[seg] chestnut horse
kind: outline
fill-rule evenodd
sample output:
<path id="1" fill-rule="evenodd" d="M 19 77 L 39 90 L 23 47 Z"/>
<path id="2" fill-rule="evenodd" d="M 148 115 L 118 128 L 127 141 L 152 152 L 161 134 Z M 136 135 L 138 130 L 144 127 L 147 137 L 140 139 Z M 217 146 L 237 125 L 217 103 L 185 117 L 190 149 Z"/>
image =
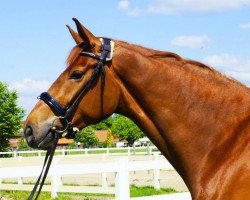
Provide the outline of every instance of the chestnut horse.
<path id="1" fill-rule="evenodd" d="M 81 129 L 90 124 L 96 123 L 114 113 L 120 113 L 134 120 L 137 124 L 176 169 L 183 179 L 189 189 L 194 200 L 213 200 L 217 199 L 226 200 L 239 200 L 250 199 L 250 89 L 244 85 L 228 77 L 201 63 L 183 58 L 173 53 L 154 50 L 117 40 L 112 40 L 114 44 L 112 59 L 103 61 L 105 73 L 105 84 L 102 97 L 100 93 L 102 87 L 101 74 L 82 98 L 77 103 L 71 121 L 72 125 Z M 94 56 L 100 55 L 103 50 L 102 42 L 75 19 L 72 19 L 76 22 L 78 33 L 68 27 L 70 32 L 77 45 L 72 50 L 67 60 L 67 67 L 50 88 L 48 92 L 59 105 L 67 106 L 89 79 L 100 62 Z M 53 139 L 52 135 L 46 138 L 57 118 L 56 114 L 46 102 L 40 100 L 28 116 L 25 125 L 25 133 L 26 139 L 30 146 L 46 149 L 51 146 Z M 64 124 L 57 119 L 56 128 L 63 128 Z M 87 56 L 86 52 L 92 55 Z M 84 50 L 85 54 L 81 55 Z"/>

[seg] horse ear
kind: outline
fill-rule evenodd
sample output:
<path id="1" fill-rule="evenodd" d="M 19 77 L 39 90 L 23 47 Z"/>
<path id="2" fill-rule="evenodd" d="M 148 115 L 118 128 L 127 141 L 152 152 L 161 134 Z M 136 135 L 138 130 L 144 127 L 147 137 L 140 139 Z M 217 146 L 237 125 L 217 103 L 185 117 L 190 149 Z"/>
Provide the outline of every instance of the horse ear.
<path id="1" fill-rule="evenodd" d="M 83 42 L 82 38 L 79 36 L 79 34 L 72 29 L 71 28 L 69 25 L 66 25 L 69 30 L 69 31 L 71 34 L 77 45 L 78 44 L 79 44 Z"/>
<path id="2" fill-rule="evenodd" d="M 100 42 L 98 38 L 96 37 L 88 30 L 75 18 L 73 18 L 73 20 L 76 24 L 78 32 L 79 35 L 82 39 L 88 46 L 93 47 L 97 45 L 98 43 L 99 42 Z"/>

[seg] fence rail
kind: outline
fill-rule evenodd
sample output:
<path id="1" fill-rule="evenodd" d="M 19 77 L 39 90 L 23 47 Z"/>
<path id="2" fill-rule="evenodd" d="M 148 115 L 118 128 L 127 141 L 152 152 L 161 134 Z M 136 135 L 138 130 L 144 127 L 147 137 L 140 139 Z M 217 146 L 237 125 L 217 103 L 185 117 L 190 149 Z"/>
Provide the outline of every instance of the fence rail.
<path id="1" fill-rule="evenodd" d="M 132 147 L 112 148 L 101 148 L 87 149 L 89 148 L 81 149 L 57 149 L 55 152 L 56 155 L 60 155 L 64 156 L 71 155 L 95 155 L 99 154 L 114 155 L 147 155 L 152 155 L 153 151 L 154 152 L 159 150 L 154 146 L 149 146 L 145 147 Z M 0 152 L 0 155 L 6 155 L 10 157 L 16 157 L 20 156 L 25 157 L 40 157 L 45 155 L 47 151 L 39 150 L 33 150 L 29 151 L 18 151 L 4 152 Z"/>
<path id="2" fill-rule="evenodd" d="M 128 157 L 118 157 L 115 162 L 89 163 L 84 164 L 64 165 L 58 165 L 59 157 L 55 157 L 55 160 L 54 160 L 48 175 L 51 179 L 51 185 L 45 185 L 43 191 L 50 191 L 52 197 L 57 197 L 57 192 L 75 192 L 82 193 L 83 191 L 87 193 L 100 193 L 115 194 L 115 200 L 130 200 L 129 181 L 129 171 L 148 170 L 154 170 L 154 186 L 156 189 L 160 189 L 159 174 L 159 170 L 164 169 L 173 170 L 173 167 L 165 160 L 159 160 L 158 157 L 159 154 L 154 154 L 154 160 L 146 161 L 128 161 Z M 22 178 L 29 177 L 36 177 L 40 174 L 41 166 L 28 166 L 26 167 L 16 167 L 0 168 L 0 190 L 26 190 L 30 191 L 33 185 L 22 184 Z M 101 173 L 103 179 L 101 187 L 91 186 L 67 186 L 62 184 L 61 177 L 67 175 L 90 174 L 92 173 Z M 116 174 L 115 179 L 115 187 L 108 187 L 107 181 L 105 184 L 105 178 L 107 172 L 113 172 Z M 18 184 L 4 184 L 1 180 L 8 178 L 18 178 Z M 189 194 L 185 195 L 185 199 L 191 199 Z"/>

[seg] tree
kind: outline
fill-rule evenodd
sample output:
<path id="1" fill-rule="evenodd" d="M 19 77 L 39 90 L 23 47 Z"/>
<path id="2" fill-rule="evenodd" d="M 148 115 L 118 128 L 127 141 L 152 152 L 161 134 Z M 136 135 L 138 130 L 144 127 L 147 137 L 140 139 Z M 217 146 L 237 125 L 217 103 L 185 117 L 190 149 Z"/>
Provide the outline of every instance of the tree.
<path id="1" fill-rule="evenodd" d="M 25 150 L 29 148 L 29 147 L 25 139 L 23 138 L 21 138 L 18 142 L 18 150 Z"/>
<path id="2" fill-rule="evenodd" d="M 113 143 L 113 139 L 111 129 L 108 129 L 106 143 L 107 143 L 107 147 L 112 147 Z"/>
<path id="3" fill-rule="evenodd" d="M 24 114 L 24 110 L 20 107 L 17 104 L 17 100 L 18 96 L 16 91 L 12 91 L 8 89 L 7 85 L 1 82 L 0 83 L 0 151 L 2 151 L 6 150 L 9 146 L 9 139 L 13 136 L 19 134 L 22 127 L 21 121 L 23 118 Z"/>
<path id="4" fill-rule="evenodd" d="M 133 121 L 128 118 L 121 115 L 118 115 L 114 120 L 111 128 L 112 134 L 123 140 L 125 140 L 127 141 L 129 146 L 132 146 L 135 141 L 140 138 L 144 136 L 144 134 Z"/>
<path id="5" fill-rule="evenodd" d="M 103 120 L 97 124 L 91 125 L 95 130 L 109 130 L 107 129 L 111 128 L 113 121 L 112 117 L 110 117 L 108 118 L 104 120 Z"/>
<path id="6" fill-rule="evenodd" d="M 87 147 L 94 146 L 98 145 L 99 141 L 97 137 L 94 132 L 94 128 L 90 126 L 87 127 L 78 132 L 76 136 L 76 142 L 80 142 L 83 143 L 84 147 Z"/>

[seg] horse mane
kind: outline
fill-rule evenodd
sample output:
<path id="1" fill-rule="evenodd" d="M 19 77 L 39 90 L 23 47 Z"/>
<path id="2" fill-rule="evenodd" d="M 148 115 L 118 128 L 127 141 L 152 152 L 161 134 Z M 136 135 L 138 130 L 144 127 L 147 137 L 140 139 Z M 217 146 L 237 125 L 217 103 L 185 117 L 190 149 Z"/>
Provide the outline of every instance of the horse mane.
<path id="1" fill-rule="evenodd" d="M 135 51 L 140 54 L 147 57 L 152 58 L 160 59 L 170 61 L 168 60 L 173 60 L 178 62 L 181 63 L 182 68 L 183 67 L 189 67 L 193 69 L 202 73 L 203 72 L 208 75 L 210 75 L 214 77 L 218 77 L 221 80 L 228 82 L 232 84 L 234 83 L 238 86 L 242 87 L 249 89 L 246 85 L 243 84 L 231 77 L 229 77 L 215 70 L 214 68 L 207 65 L 198 61 L 187 59 L 186 59 L 175 53 L 156 50 L 148 48 L 138 45 L 128 43 L 123 41 L 119 41 L 119 44 L 123 47 L 130 50 L 131 51 Z"/>
<path id="2" fill-rule="evenodd" d="M 158 58 L 171 58 L 176 60 L 177 61 L 182 62 L 184 67 L 188 65 L 190 65 L 193 67 L 200 69 L 208 74 L 213 75 L 221 79 L 230 83 L 234 83 L 238 85 L 238 86 L 242 86 L 247 87 L 232 77 L 227 76 L 223 74 L 211 67 L 205 64 L 198 61 L 187 59 L 182 58 L 182 57 L 177 54 L 171 52 L 167 52 L 157 51 L 153 50 L 156 51 L 149 57 Z"/>
<path id="3" fill-rule="evenodd" d="M 211 71 L 215 70 L 213 68 L 202 63 L 194 60 L 185 59 L 180 56 L 179 55 L 172 52 L 166 52 L 156 51 L 156 53 L 152 53 L 154 54 L 150 55 L 150 57 L 159 58 L 173 58 L 178 61 L 188 64 L 189 64 L 200 67 L 204 69 L 211 70 Z"/>

